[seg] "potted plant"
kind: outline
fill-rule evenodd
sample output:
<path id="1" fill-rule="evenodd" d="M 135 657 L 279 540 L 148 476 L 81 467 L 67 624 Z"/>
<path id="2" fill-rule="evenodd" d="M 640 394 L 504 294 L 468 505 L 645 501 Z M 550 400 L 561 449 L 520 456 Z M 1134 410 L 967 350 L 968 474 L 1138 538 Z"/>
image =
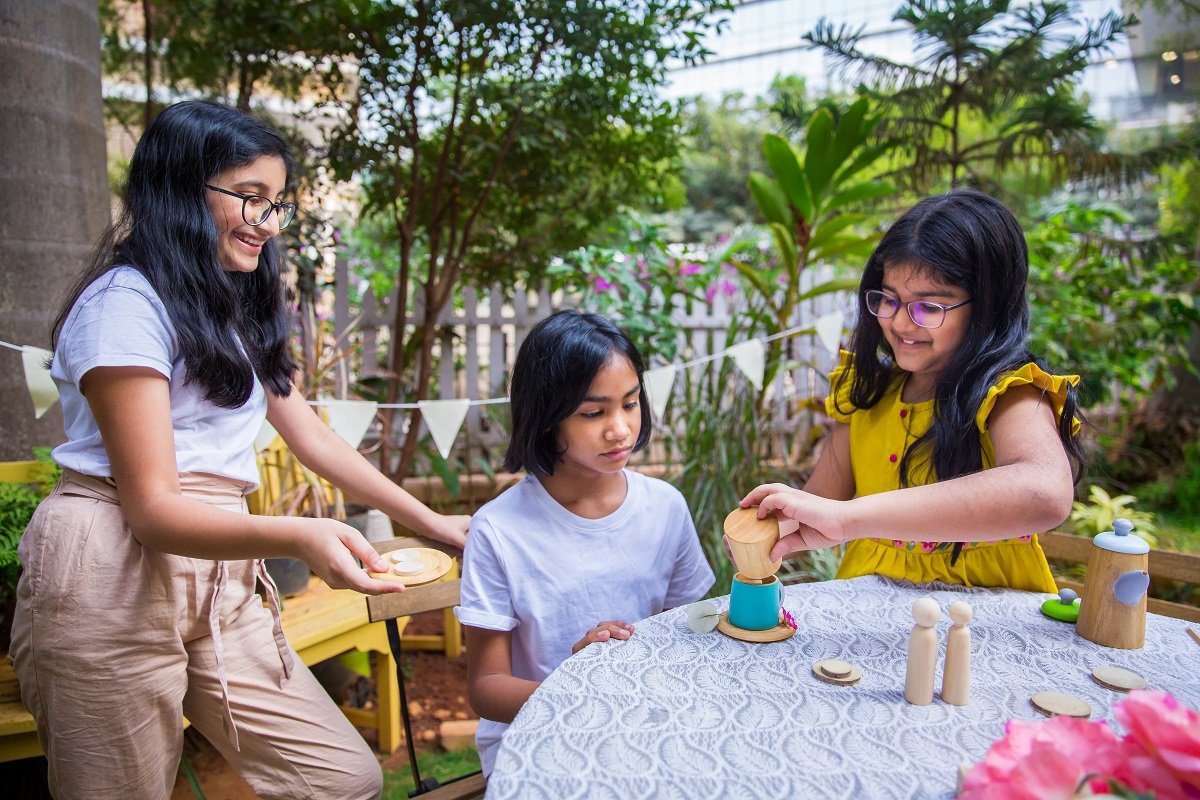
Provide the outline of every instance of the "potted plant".
<path id="1" fill-rule="evenodd" d="M 7 652 L 17 585 L 21 569 L 17 551 L 21 537 L 38 505 L 56 483 L 61 470 L 50 458 L 48 448 L 38 448 L 34 450 L 38 465 L 31 469 L 29 482 L 0 481 L 0 651 Z"/>

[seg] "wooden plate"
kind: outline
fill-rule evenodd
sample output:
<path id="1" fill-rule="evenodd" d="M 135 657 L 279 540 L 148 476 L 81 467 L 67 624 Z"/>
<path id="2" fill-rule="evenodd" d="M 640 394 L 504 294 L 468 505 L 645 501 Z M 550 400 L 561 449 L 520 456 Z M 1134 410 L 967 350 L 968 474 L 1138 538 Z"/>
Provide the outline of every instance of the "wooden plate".
<path id="1" fill-rule="evenodd" d="M 795 630 L 782 622 L 773 628 L 762 630 L 748 630 L 737 627 L 728 621 L 728 613 L 723 611 L 717 624 L 717 629 L 726 635 L 739 640 L 755 643 L 767 643 L 785 640 L 794 634 Z"/>
<path id="2" fill-rule="evenodd" d="M 1092 710 L 1089 704 L 1077 697 L 1060 692 L 1042 691 L 1032 696 L 1031 703 L 1037 711 L 1046 716 L 1054 716 L 1058 715 L 1089 719 Z"/>
<path id="3" fill-rule="evenodd" d="M 826 659 L 814 663 L 812 669 L 813 676 L 822 681 L 830 684 L 848 686 L 856 683 L 863 677 L 860 667 L 838 660 Z"/>
<path id="4" fill-rule="evenodd" d="M 397 573 L 393 568 L 385 573 L 368 570 L 369 576 L 382 580 L 399 582 L 407 586 L 415 586 L 435 581 L 450 571 L 453 562 L 449 554 L 430 548 L 402 548 L 382 554 L 382 558 L 390 564 L 395 564 L 395 557 L 413 561 L 422 568 L 416 572 Z"/>
<path id="5" fill-rule="evenodd" d="M 1094 669 L 1091 676 L 1094 682 L 1106 688 L 1122 692 L 1126 692 L 1136 689 L 1147 689 L 1147 681 L 1141 676 L 1129 670 L 1114 666 L 1101 666 Z"/>

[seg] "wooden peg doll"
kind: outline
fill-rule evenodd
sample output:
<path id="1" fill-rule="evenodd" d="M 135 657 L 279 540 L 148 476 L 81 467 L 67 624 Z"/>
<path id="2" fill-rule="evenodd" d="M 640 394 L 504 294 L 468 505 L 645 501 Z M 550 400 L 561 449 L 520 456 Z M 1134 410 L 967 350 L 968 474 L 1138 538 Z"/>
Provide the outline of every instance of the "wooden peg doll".
<path id="1" fill-rule="evenodd" d="M 923 705 L 931 703 L 934 691 L 937 650 L 937 634 L 934 627 L 942 613 L 933 597 L 925 597 L 917 600 L 913 605 L 912 611 L 915 622 L 910 636 L 906 674 L 905 698 L 910 704 Z"/>
<path id="2" fill-rule="evenodd" d="M 944 702 L 954 705 L 965 705 L 969 703 L 971 671 L 970 662 L 971 652 L 971 634 L 967 624 L 972 618 L 973 611 L 970 605 L 962 601 L 956 601 L 950 605 L 948 613 L 953 623 L 948 634 L 941 696 Z"/>

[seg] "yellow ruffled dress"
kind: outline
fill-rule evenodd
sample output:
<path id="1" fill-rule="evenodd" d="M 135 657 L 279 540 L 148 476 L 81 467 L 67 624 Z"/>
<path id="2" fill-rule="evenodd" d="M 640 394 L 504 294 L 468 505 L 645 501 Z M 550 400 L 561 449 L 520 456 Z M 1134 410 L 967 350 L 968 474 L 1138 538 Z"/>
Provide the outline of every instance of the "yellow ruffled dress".
<path id="1" fill-rule="evenodd" d="M 1058 590 L 1035 534 L 1003 540 L 965 543 L 957 561 L 951 565 L 952 545 L 936 549 L 939 543 L 918 541 L 919 531 L 913 531 L 913 540 L 860 539 L 849 542 L 836 578 L 849 578 L 872 574 L 918 582 L 941 581 L 969 586 L 1002 587 L 1053 593 Z M 852 354 L 842 350 L 840 365 L 829 375 L 834 392 L 826 399 L 826 411 L 834 420 L 850 424 L 851 463 L 858 497 L 900 488 L 899 466 L 905 450 L 928 429 L 932 421 L 933 400 L 912 404 L 901 401 L 905 375 L 898 375 L 881 400 L 871 409 L 854 410 L 848 393 L 853 381 Z M 981 439 L 984 470 L 995 464 L 994 446 L 988 431 L 987 419 L 999 397 L 1012 386 L 1033 385 L 1044 391 L 1057 416 L 1061 417 L 1068 385 L 1077 385 L 1080 377 L 1050 375 L 1031 362 L 1008 374 L 990 389 L 975 417 Z M 929 473 L 928 483 L 936 482 L 931 471 L 917 467 L 917 478 Z M 1073 429 L 1078 431 L 1079 421 L 1073 420 Z"/>

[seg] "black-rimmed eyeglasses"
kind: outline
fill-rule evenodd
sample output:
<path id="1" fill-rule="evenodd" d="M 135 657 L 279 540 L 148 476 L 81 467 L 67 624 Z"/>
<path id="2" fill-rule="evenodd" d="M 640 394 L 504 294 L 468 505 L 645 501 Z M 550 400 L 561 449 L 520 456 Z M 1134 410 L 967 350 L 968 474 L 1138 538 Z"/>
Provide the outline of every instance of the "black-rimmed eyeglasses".
<path id="1" fill-rule="evenodd" d="M 293 202 L 282 202 L 276 203 L 263 196 L 254 194 L 244 194 L 228 190 L 209 184 L 204 185 L 210 190 L 234 197 L 242 200 L 241 216 L 247 225 L 256 226 L 263 224 L 274 210 L 278 213 L 279 229 L 285 228 L 292 222 L 297 210 L 297 204 Z"/>
<path id="2" fill-rule="evenodd" d="M 902 305 L 906 307 L 909 316 L 913 323 L 922 328 L 933 329 L 939 328 L 944 323 L 946 312 L 956 309 L 971 302 L 970 298 L 952 305 L 947 305 L 931 301 L 913 301 L 903 304 L 898 298 L 879 290 L 867 290 L 864 295 L 867 310 L 877 318 L 890 319 L 896 315 Z"/>

